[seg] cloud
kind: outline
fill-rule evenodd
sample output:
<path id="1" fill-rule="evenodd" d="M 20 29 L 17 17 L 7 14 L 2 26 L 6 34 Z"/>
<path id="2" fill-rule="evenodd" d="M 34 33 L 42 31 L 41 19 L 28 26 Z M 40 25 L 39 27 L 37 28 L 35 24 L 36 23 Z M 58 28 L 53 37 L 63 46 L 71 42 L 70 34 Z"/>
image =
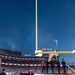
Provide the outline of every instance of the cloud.
<path id="1" fill-rule="evenodd" d="M 54 41 L 55 40 L 52 34 L 45 31 L 43 31 L 41 30 L 38 35 L 39 35 L 39 39 L 42 41 L 46 41 L 46 40 L 50 41 Z"/>
<path id="2" fill-rule="evenodd" d="M 55 42 L 54 41 L 55 39 L 52 34 L 41 30 L 39 34 L 39 40 L 38 38 L 39 43 L 39 47 L 52 47 L 54 45 L 55 47 Z"/>
<path id="3" fill-rule="evenodd" d="M 0 47 L 3 48 L 14 50 L 16 50 L 16 46 L 12 40 L 13 39 L 2 39 L 0 43 Z"/>

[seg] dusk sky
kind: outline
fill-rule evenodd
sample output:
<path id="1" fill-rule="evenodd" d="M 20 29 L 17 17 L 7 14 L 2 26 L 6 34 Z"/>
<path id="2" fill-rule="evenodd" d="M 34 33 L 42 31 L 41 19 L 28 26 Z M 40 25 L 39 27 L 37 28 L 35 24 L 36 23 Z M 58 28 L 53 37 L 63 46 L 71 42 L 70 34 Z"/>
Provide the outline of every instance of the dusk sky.
<path id="1" fill-rule="evenodd" d="M 0 0 L 0 48 L 10 49 L 13 50 L 17 50 L 21 51 L 23 55 L 25 54 L 29 54 L 34 55 L 35 51 L 35 19 L 35 0 Z M 53 40 L 58 40 L 58 47 L 57 49 L 60 51 L 64 50 L 65 51 L 73 50 L 75 47 L 75 0 L 38 0 L 38 25 L 39 45 L 39 49 L 42 49 L 43 47 L 48 48 L 56 49 L 56 45 L 55 41 Z M 75 56 L 75 55 L 61 55 L 62 59 L 63 57 L 67 57 L 64 59 L 71 59 L 66 61 L 75 61 L 75 59 L 73 59 Z"/>

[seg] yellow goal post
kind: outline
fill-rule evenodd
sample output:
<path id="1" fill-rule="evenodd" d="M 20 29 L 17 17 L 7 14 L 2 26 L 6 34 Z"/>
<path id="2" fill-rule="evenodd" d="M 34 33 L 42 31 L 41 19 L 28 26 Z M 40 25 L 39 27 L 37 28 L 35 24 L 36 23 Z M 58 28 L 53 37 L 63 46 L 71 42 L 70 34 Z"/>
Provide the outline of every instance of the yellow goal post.
<path id="1" fill-rule="evenodd" d="M 36 18 L 36 23 L 35 21 L 36 25 L 36 49 L 35 53 L 38 54 L 55 54 L 53 53 L 58 54 L 71 54 L 75 53 L 75 50 L 71 51 L 55 51 L 57 52 L 51 51 L 45 51 L 41 52 L 43 51 L 39 52 L 38 47 L 38 0 L 36 0 L 35 3 L 36 7 L 35 5 L 36 9 L 35 7 L 36 16 L 35 14 Z"/>

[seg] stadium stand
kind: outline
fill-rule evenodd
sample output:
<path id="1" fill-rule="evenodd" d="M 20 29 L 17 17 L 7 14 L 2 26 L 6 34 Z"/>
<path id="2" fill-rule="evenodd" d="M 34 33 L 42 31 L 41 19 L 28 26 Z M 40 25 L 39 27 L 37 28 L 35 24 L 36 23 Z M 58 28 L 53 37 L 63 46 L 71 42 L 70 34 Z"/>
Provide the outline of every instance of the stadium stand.
<path id="1" fill-rule="evenodd" d="M 41 74 L 42 68 L 40 63 L 38 62 L 44 60 L 45 61 L 49 58 L 47 57 L 37 57 L 33 56 L 35 57 L 29 56 L 22 57 L 22 56 L 21 52 L 16 51 L 14 52 L 10 50 L 8 50 L 0 49 L 0 68 L 3 69 L 3 67 L 6 71 L 7 75 L 9 75 L 9 73 L 12 73 L 10 75 L 13 74 L 11 75 L 16 75 L 22 73 L 28 73 L 30 69 L 31 71 L 32 69 L 33 73 L 37 74 Z M 58 73 L 56 65 L 54 67 L 54 73 Z M 49 72 L 50 74 L 51 72 L 50 63 L 49 65 L 49 70 L 48 68 Z M 61 73 L 63 73 L 62 68 L 62 67 L 61 65 L 60 72 Z M 66 66 L 66 68 L 66 73 L 68 70 Z M 75 69 L 75 67 L 74 68 L 73 66 L 71 67 Z M 15 52 L 16 52 L 16 53 L 15 54 Z M 12 53 L 14 54 L 11 54 Z M 45 71 L 45 73 L 46 73 L 46 72 Z"/>
<path id="2" fill-rule="evenodd" d="M 19 51 L 12 50 L 4 49 L 0 49 L 0 55 L 4 55 L 11 56 L 22 56 L 21 52 Z"/>

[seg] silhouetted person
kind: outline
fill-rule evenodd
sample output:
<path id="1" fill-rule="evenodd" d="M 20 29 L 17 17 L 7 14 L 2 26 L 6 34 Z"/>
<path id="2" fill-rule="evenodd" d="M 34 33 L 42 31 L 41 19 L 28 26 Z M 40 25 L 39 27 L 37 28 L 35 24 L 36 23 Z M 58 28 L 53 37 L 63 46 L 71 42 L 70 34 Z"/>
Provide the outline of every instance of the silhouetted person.
<path id="1" fill-rule="evenodd" d="M 46 67 L 45 61 L 44 61 L 40 62 L 40 63 L 42 67 L 42 73 L 45 73 L 45 65 Z"/>
<path id="2" fill-rule="evenodd" d="M 64 73 L 66 73 L 66 63 L 63 58 L 61 62 Z"/>
<path id="3" fill-rule="evenodd" d="M 2 73 L 1 71 L 0 75 L 6 75 L 5 70 L 6 69 L 2 69 Z"/>
<path id="4" fill-rule="evenodd" d="M 52 73 L 54 73 L 54 63 L 53 59 L 51 59 L 50 64 Z"/>
<path id="5" fill-rule="evenodd" d="M 48 64 L 49 64 L 48 60 L 46 60 L 46 73 L 48 73 Z"/>
<path id="6" fill-rule="evenodd" d="M 29 73 L 25 75 L 34 75 L 33 71 L 29 71 Z"/>
<path id="7" fill-rule="evenodd" d="M 57 65 L 58 73 L 60 73 L 60 62 L 58 58 L 57 60 Z"/>
<path id="8" fill-rule="evenodd" d="M 57 59 L 56 55 L 53 55 L 52 60 L 53 58 L 54 63 L 56 63 L 56 57 Z"/>

